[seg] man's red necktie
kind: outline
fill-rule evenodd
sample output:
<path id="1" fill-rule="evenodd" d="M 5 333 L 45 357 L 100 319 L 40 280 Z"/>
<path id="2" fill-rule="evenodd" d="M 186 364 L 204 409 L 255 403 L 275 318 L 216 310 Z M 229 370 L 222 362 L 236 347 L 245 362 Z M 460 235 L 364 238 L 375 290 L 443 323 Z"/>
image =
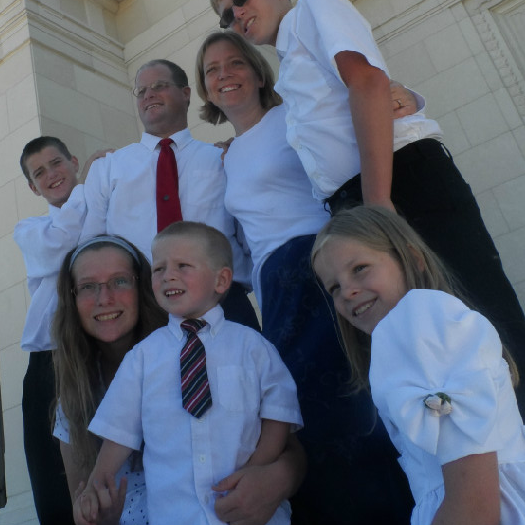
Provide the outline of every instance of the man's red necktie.
<path id="1" fill-rule="evenodd" d="M 174 141 L 169 138 L 165 138 L 160 141 L 161 146 L 157 166 L 156 193 L 157 217 L 157 231 L 159 232 L 172 223 L 178 221 L 182 220 L 182 216 L 179 195 L 178 172 L 174 153 L 170 145 Z"/>

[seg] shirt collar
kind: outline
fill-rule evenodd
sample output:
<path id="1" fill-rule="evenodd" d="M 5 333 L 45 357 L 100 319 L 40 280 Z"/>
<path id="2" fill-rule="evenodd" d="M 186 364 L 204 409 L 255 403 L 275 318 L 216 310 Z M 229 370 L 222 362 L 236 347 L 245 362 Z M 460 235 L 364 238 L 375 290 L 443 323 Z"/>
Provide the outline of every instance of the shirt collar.
<path id="1" fill-rule="evenodd" d="M 292 21 L 293 16 L 292 13 L 296 8 L 295 7 L 288 11 L 285 15 L 281 21 L 279 27 L 278 33 L 276 41 L 276 49 L 279 60 L 282 61 L 285 55 L 288 48 L 289 36 L 291 31 Z"/>
<path id="2" fill-rule="evenodd" d="M 48 207 L 48 214 L 50 217 L 54 217 L 55 216 L 59 213 L 60 209 L 59 207 L 49 204 Z"/>
<path id="3" fill-rule="evenodd" d="M 177 150 L 181 150 L 193 139 L 188 128 L 182 130 L 177 132 L 169 137 L 174 141 Z M 147 132 L 143 132 L 141 140 L 141 144 L 148 148 L 152 152 L 154 151 L 161 139 L 162 138 L 148 133 Z"/>
<path id="4" fill-rule="evenodd" d="M 204 332 L 209 332 L 212 337 L 216 337 L 215 336 L 222 325 L 224 321 L 224 313 L 221 306 L 217 305 L 211 309 L 202 316 L 201 319 L 205 320 L 207 324 L 202 330 Z M 172 333 L 176 336 L 178 340 L 183 340 L 185 337 L 185 332 L 180 326 L 184 319 L 184 318 L 170 314 L 169 317 L 169 326 Z"/>

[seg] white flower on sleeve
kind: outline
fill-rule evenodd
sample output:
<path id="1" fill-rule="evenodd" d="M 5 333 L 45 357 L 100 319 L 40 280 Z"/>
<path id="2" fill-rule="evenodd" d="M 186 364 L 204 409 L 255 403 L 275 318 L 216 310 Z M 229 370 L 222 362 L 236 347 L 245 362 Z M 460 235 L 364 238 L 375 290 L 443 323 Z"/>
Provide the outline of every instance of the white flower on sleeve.
<path id="1" fill-rule="evenodd" d="M 451 398 L 446 394 L 442 392 L 437 392 L 439 393 L 427 395 L 424 399 L 424 403 L 427 408 L 431 410 L 431 415 L 435 417 L 439 417 L 450 414 L 452 411 Z"/>

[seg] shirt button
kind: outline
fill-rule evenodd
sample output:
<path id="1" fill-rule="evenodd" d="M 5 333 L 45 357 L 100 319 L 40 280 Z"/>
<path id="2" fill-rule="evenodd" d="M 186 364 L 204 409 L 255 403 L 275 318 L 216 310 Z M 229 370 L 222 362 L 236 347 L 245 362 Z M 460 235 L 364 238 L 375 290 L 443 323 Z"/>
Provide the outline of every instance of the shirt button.
<path id="1" fill-rule="evenodd" d="M 206 459 L 206 456 L 204 455 L 200 455 L 199 458 L 200 463 L 205 463 Z"/>
<path id="2" fill-rule="evenodd" d="M 169 199 L 169 195 L 164 195 L 163 198 L 164 201 L 168 201 Z"/>

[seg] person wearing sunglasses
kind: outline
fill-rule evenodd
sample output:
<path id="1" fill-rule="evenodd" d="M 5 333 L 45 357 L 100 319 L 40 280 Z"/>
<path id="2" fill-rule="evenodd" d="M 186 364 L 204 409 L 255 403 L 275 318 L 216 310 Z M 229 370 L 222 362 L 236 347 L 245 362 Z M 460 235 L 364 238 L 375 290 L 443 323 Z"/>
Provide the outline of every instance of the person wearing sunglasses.
<path id="1" fill-rule="evenodd" d="M 400 213 L 455 274 L 472 300 L 502 335 L 503 342 L 514 355 L 521 373 L 525 373 L 525 317 L 515 292 L 504 271 L 498 251 L 486 227 L 471 189 L 456 166 L 449 151 L 442 142 L 443 134 L 437 122 L 427 118 L 421 111 L 392 121 L 392 102 L 390 93 L 388 68 L 374 39 L 370 25 L 349 0 L 300 0 L 294 5 L 288 0 L 210 0 L 222 23 L 255 45 L 269 44 L 275 47 L 280 60 L 279 79 L 274 89 L 282 96 L 286 107 L 287 139 L 299 156 L 312 185 L 314 196 L 325 203 L 334 215 L 341 209 L 361 204 L 381 206 Z M 519 409 L 525 414 L 525 387 L 522 383 L 517 390 Z"/>

